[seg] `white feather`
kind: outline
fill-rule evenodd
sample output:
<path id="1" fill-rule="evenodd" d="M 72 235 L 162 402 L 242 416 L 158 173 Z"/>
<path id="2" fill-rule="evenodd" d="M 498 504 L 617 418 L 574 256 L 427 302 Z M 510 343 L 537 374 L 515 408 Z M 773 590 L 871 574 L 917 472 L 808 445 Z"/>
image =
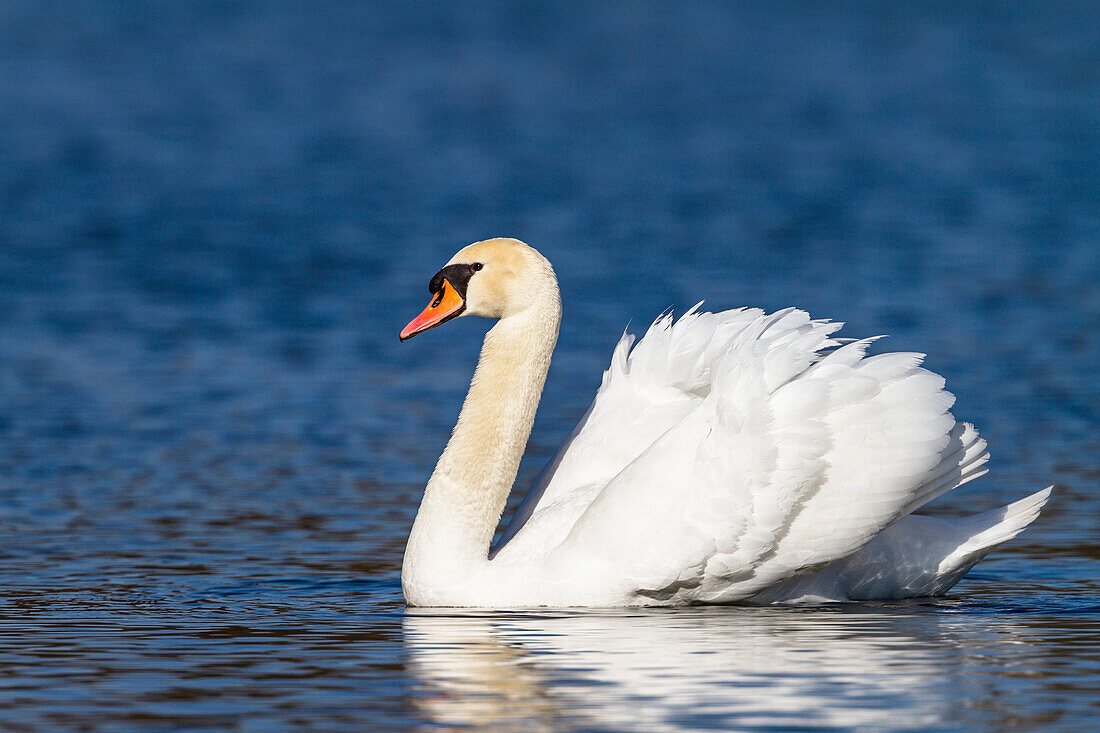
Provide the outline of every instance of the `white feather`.
<path id="1" fill-rule="evenodd" d="M 804 311 L 789 309 L 768 315 L 754 308 L 704 313 L 697 306 L 677 320 L 661 315 L 636 344 L 629 333 L 620 340 L 594 401 L 565 445 L 525 498 L 494 551 L 492 564 L 519 564 L 541 557 L 547 578 L 571 579 L 579 595 L 603 594 L 598 603 L 668 603 L 785 600 L 812 595 L 846 597 L 946 590 L 988 549 L 1015 534 L 1036 516 L 1046 495 L 1019 511 L 1007 507 L 993 524 L 988 514 L 959 523 L 906 516 L 929 500 L 984 473 L 988 454 L 973 425 L 956 423 L 949 410 L 954 401 L 940 376 L 921 368 L 921 354 L 897 353 L 865 356 L 873 338 L 843 343 L 832 336 L 842 324 L 810 319 Z M 907 555 L 903 546 L 918 529 L 936 550 Z M 883 572 L 883 558 L 905 558 L 905 571 Z"/>

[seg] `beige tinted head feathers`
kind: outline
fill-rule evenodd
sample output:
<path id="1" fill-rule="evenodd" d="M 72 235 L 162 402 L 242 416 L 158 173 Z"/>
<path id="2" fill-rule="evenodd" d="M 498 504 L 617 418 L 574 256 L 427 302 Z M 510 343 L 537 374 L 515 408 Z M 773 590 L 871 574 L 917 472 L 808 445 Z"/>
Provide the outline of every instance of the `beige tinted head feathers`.
<path id="1" fill-rule="evenodd" d="M 549 262 L 534 249 L 516 239 L 497 238 L 477 242 L 461 249 L 430 281 L 429 288 L 433 298 L 426 309 L 403 329 L 399 337 L 403 340 L 457 317 L 475 315 L 492 318 L 504 318 L 522 312 L 539 296 L 551 290 L 556 294 L 556 279 Z"/>

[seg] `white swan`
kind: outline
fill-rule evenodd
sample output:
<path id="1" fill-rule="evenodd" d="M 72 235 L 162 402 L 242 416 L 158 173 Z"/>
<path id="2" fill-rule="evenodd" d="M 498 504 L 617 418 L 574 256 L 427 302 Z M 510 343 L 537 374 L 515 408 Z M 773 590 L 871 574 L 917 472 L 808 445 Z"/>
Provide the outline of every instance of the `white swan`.
<path id="1" fill-rule="evenodd" d="M 407 544 L 402 571 L 404 597 L 411 606 L 605 606 L 889 598 L 943 594 L 983 556 L 1033 521 L 1049 496 L 1049 488 L 999 510 L 957 519 L 915 516 L 910 513 L 937 496 L 986 473 L 987 447 L 972 425 L 954 422 L 943 378 L 920 367 L 921 355 L 901 352 L 865 357 L 870 339 L 843 342 L 831 336 L 842 326 L 790 309 L 771 314 L 751 308 L 659 318 L 637 344 L 629 334 L 619 342 L 594 402 L 560 452 L 525 498 L 497 545 L 489 548 L 529 435 L 557 336 L 562 305 L 553 268 L 539 252 L 514 239 L 491 239 L 464 247 L 431 280 L 432 303 L 400 333 L 403 340 L 458 316 L 479 315 L 500 320 L 488 331 L 461 415 L 428 483 Z"/>

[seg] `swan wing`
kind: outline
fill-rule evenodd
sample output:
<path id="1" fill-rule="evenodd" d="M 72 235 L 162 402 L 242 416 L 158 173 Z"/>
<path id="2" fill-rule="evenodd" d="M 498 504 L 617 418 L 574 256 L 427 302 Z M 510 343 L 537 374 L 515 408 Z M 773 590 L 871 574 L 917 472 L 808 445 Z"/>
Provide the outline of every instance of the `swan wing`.
<path id="1" fill-rule="evenodd" d="M 564 567 L 585 569 L 583 578 L 602 588 L 617 587 L 621 598 L 671 602 L 743 600 L 777 583 L 852 554 L 891 524 L 933 497 L 985 472 L 986 446 L 971 426 L 957 423 L 948 411 L 954 401 L 940 377 L 920 367 L 920 354 L 896 353 L 866 357 L 871 338 L 839 346 L 831 336 L 839 325 L 810 319 L 803 311 L 787 310 L 769 316 L 747 310 L 709 366 L 708 384 L 694 390 L 698 402 L 607 481 L 582 490 L 588 500 L 553 555 Z"/>

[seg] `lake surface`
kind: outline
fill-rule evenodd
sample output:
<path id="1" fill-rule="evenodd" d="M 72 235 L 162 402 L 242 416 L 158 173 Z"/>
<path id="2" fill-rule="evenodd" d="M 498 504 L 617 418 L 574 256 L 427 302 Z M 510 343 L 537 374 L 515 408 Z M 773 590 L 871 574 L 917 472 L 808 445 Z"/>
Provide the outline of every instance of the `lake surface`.
<path id="1" fill-rule="evenodd" d="M 518 3 L 502 9 L 448 4 L 5 2 L 0 15 L 0 730 L 505 728 L 509 729 L 1085 729 L 1100 726 L 1100 211 L 1100 6 L 1091 3 L 849 6 L 826 11 L 798 2 L 773 10 L 574 3 Z M 992 473 L 929 507 L 947 515 L 985 510 L 1055 483 L 1054 498 L 1033 528 L 978 566 L 947 598 L 806 608 L 719 608 L 636 612 L 431 613 L 404 609 L 398 580 L 402 552 L 423 485 L 458 413 L 486 323 L 467 319 L 400 345 L 396 333 L 427 301 L 426 281 L 463 244 L 492 235 L 520 236 L 554 261 L 564 293 L 563 332 L 518 485 L 525 487 L 586 409 L 624 325 L 639 329 L 666 308 L 796 305 L 848 324 L 842 336 L 892 335 L 878 347 L 921 351 L 958 396 L 955 415 L 977 423 L 993 449 Z"/>

